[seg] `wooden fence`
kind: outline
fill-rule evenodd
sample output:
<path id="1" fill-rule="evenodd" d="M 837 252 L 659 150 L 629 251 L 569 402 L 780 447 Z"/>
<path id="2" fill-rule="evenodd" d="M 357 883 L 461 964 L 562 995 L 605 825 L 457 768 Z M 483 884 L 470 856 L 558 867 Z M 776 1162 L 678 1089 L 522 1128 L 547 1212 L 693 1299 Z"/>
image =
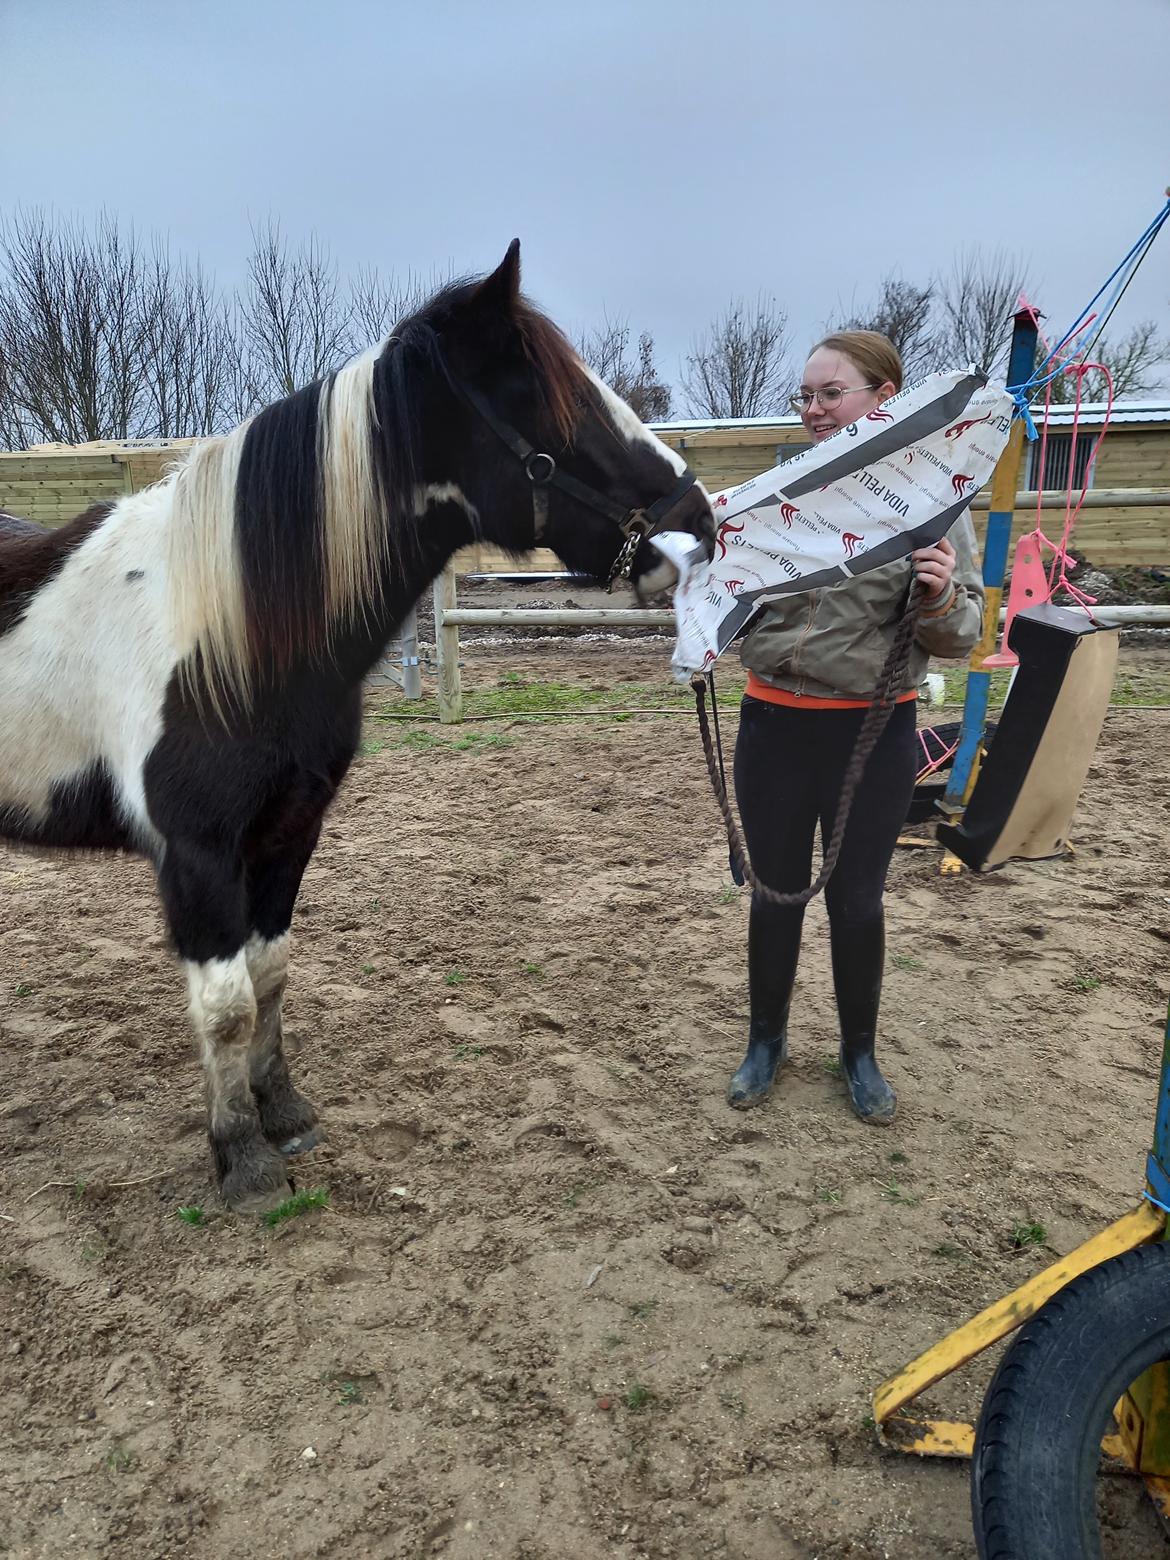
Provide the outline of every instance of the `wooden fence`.
<path id="1" fill-rule="evenodd" d="M 1103 448 L 1090 498 L 1077 524 L 1074 541 L 1077 551 L 1095 564 L 1105 568 L 1170 566 L 1170 431 L 1120 428 L 1104 442 L 1115 441 L 1109 463 Z M 0 454 L 0 509 L 54 526 L 68 519 L 95 502 L 114 499 L 155 482 L 181 459 L 194 440 L 175 440 L 159 445 L 104 444 Z M 794 429 L 754 428 L 658 431 L 683 452 L 712 491 L 771 467 L 786 446 L 798 444 Z M 538 550 L 521 563 L 486 544 L 466 549 L 457 558 L 456 572 L 547 571 L 562 568 L 552 552 Z M 1035 525 L 1036 493 L 1018 495 L 1013 540 Z M 1045 495 L 1042 518 L 1049 535 L 1059 534 L 1063 510 L 1063 495 Z M 977 532 L 981 534 L 986 497 L 975 499 L 973 510 Z"/>

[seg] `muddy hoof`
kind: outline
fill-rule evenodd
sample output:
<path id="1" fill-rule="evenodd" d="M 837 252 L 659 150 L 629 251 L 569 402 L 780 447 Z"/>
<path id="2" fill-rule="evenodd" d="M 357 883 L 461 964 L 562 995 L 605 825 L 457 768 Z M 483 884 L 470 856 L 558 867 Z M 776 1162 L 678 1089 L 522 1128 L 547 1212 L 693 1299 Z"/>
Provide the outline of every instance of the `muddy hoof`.
<path id="1" fill-rule="evenodd" d="M 224 1152 L 216 1156 L 221 1174 L 221 1195 L 228 1208 L 235 1213 L 253 1215 L 266 1213 L 293 1195 L 286 1158 L 261 1139 L 246 1145 L 234 1144 L 234 1152 Z"/>
<path id="2" fill-rule="evenodd" d="M 313 1127 L 279 1144 L 279 1149 L 282 1154 L 291 1157 L 305 1153 L 317 1146 L 322 1140 L 322 1134 L 319 1128 Z"/>
<path id="3" fill-rule="evenodd" d="M 252 1217 L 259 1218 L 269 1213 L 293 1196 L 291 1183 L 285 1182 L 282 1187 L 260 1192 L 246 1193 L 230 1199 L 225 1197 L 231 1212 L 242 1217 Z"/>

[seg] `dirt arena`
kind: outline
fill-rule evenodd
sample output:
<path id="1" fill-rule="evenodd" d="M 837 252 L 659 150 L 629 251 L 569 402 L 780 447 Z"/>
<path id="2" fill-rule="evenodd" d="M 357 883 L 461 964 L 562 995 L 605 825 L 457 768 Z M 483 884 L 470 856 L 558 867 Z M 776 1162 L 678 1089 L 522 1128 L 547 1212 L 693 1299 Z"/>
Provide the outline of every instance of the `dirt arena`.
<path id="1" fill-rule="evenodd" d="M 184 994 L 143 864 L 0 856 L 0 1554 L 16 1557 L 425 1557 L 561 1560 L 728 1557 L 745 1560 L 940 1560 L 973 1556 L 965 1466 L 921 1463 L 878 1450 L 868 1416 L 873 1386 L 946 1331 L 1134 1204 L 1150 1134 L 1167 995 L 1167 710 L 1111 712 L 1078 818 L 1073 859 L 944 879 L 934 850 L 901 850 L 892 869 L 883 1053 L 903 1109 L 888 1132 L 856 1123 L 832 1067 L 836 1044 L 823 907 L 810 910 L 788 1071 L 766 1107 L 740 1116 L 722 1098 L 745 1041 L 745 897 L 732 887 L 692 720 L 683 715 L 495 721 L 452 728 L 377 720 L 389 701 L 373 695 L 367 742 L 308 875 L 298 912 L 287 1019 L 299 1082 L 322 1109 L 329 1142 L 297 1165 L 299 1188 L 328 1188 L 329 1206 L 271 1230 L 228 1217 L 216 1204 L 203 1137 L 199 1074 L 184 1032 Z M 470 687 L 522 676 L 592 688 L 666 683 L 666 645 L 560 645 L 466 650 Z M 1122 1479 L 1104 1497 L 1111 1560 L 1153 1560 L 1168 1552 L 1139 1494 Z M 976 1412 L 992 1359 L 934 1390 L 928 1402 L 949 1418 Z M 1041 1244 L 1017 1244 L 1023 1226 L 1042 1226 Z"/>

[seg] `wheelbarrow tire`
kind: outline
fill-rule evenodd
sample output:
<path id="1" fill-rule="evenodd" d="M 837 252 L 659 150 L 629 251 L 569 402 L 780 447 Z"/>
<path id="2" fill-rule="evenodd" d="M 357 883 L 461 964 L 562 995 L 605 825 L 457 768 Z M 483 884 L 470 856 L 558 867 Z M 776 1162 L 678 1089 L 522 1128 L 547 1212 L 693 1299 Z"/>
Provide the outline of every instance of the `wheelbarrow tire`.
<path id="1" fill-rule="evenodd" d="M 1108 1429 L 1112 1409 L 1133 1381 L 1155 1362 L 1170 1358 L 1170 1245 L 1157 1243 L 1120 1255 L 1083 1274 L 1057 1293 L 1024 1325 L 1005 1354 L 988 1389 L 976 1431 L 971 1480 L 972 1514 L 980 1560 L 1100 1560 L 1102 1552 L 1097 1515 L 1097 1479 L 1101 1439 Z"/>

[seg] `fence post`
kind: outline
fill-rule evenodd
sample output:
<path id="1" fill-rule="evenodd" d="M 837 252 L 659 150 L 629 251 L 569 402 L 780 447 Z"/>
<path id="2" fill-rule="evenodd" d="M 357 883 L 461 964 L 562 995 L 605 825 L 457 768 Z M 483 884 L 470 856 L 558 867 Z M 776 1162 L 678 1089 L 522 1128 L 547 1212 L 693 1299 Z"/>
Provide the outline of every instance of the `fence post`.
<path id="1" fill-rule="evenodd" d="M 417 611 L 413 606 L 401 625 L 399 638 L 403 693 L 406 699 L 417 700 L 422 698 L 418 643 Z"/>
<path id="2" fill-rule="evenodd" d="M 456 606 L 456 581 L 453 567 L 449 564 L 436 579 L 433 586 L 439 713 L 440 723 L 456 723 L 462 720 L 462 695 L 459 662 L 459 631 L 457 625 L 447 625 L 444 614 Z"/>

